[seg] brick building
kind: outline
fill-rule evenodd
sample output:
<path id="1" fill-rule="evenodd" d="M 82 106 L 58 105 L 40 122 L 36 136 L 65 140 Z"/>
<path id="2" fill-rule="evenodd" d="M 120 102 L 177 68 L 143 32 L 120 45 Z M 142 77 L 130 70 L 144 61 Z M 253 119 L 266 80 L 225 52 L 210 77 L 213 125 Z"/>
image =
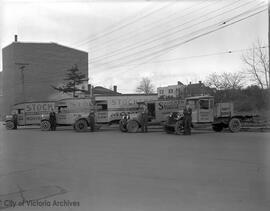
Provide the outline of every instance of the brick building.
<path id="1" fill-rule="evenodd" d="M 185 95 L 185 97 L 201 96 L 204 95 L 213 95 L 214 91 L 214 89 L 209 88 L 211 87 L 206 86 L 200 81 L 197 83 L 192 84 L 191 82 L 186 86 L 184 91 Z"/>
<path id="2" fill-rule="evenodd" d="M 58 92 L 51 87 L 52 85 L 57 86 L 61 85 L 63 83 L 63 79 L 67 69 L 70 69 L 73 65 L 77 65 L 78 69 L 88 77 L 88 53 L 86 52 L 74 49 L 54 43 L 34 43 L 18 42 L 16 41 L 2 49 L 3 61 L 3 70 L 2 74 L 3 84 L 3 103 L 2 114 L 10 112 L 10 107 L 17 103 L 33 101 L 42 101 L 60 99 L 61 97 Z"/>
<path id="3" fill-rule="evenodd" d="M 0 73 L 0 96 L 2 96 L 3 91 L 3 87 L 2 74 L 2 70 Z"/>

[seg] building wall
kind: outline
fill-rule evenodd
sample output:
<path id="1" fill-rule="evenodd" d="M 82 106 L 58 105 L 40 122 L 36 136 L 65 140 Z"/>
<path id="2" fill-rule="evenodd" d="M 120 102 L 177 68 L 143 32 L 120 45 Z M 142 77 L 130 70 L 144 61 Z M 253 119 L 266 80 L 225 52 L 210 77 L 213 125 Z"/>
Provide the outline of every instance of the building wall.
<path id="1" fill-rule="evenodd" d="M 163 97 L 167 98 L 165 97 L 175 97 L 173 98 L 179 97 L 183 97 L 184 93 L 184 87 L 186 86 L 182 85 L 168 85 L 170 86 L 162 87 L 158 87 L 157 90 L 158 96 L 159 98 Z"/>
<path id="2" fill-rule="evenodd" d="M 60 93 L 51 87 L 52 85 L 57 86 L 61 85 L 67 69 L 69 69 L 76 64 L 81 73 L 85 73 L 88 78 L 88 53 L 63 46 L 53 43 L 28 43 L 14 42 L 3 49 L 3 94 L 4 112 L 9 113 L 9 107 L 17 103 L 32 101 L 39 101 L 59 99 L 65 97 L 59 94 Z M 19 63 L 26 63 L 29 65 L 25 65 L 24 71 L 21 71 Z"/>
<path id="3" fill-rule="evenodd" d="M 2 74 L 2 70 L 0 73 L 0 121 L 2 121 L 3 106 L 3 95 L 2 97 L 3 91 L 3 87 Z"/>
<path id="4" fill-rule="evenodd" d="M 3 87 L 2 74 L 2 70 L 0 73 L 0 96 L 2 96 L 3 91 Z"/>

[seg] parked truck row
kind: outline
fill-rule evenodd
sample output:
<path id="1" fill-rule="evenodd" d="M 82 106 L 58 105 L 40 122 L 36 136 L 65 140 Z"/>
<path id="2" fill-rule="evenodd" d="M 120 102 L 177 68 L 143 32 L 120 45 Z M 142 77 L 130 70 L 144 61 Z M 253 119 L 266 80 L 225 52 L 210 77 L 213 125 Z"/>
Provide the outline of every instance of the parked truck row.
<path id="1" fill-rule="evenodd" d="M 38 102 L 27 102 L 14 105 L 11 115 L 7 115 L 5 122 L 7 129 L 14 129 L 14 123 L 12 114 L 16 113 L 18 126 L 36 125 L 40 125 L 41 129 L 46 131 L 50 129 L 49 113 L 53 110 L 56 114 L 56 120 L 57 126 L 72 126 L 76 131 L 81 132 L 86 131 L 90 125 L 88 116 L 90 112 L 94 112 L 96 124 L 100 127 L 106 124 L 119 124 L 120 131 L 127 132 L 137 132 L 142 125 L 139 117 L 141 110 L 140 104 L 147 105 L 149 126 L 154 125 L 162 125 L 167 133 L 181 134 L 183 129 L 183 110 L 187 101 L 192 109 L 192 125 L 194 128 L 202 126 L 212 126 L 214 131 L 219 132 L 228 127 L 231 132 L 238 132 L 241 128 L 241 122 L 253 117 L 251 116 L 234 115 L 233 107 L 233 103 L 221 103 L 215 104 L 213 96 L 201 96 L 191 97 L 184 99 L 173 99 L 161 100 L 157 99 L 157 95 L 130 95 L 108 96 L 97 96 L 93 98 L 73 98 L 56 101 Z"/>

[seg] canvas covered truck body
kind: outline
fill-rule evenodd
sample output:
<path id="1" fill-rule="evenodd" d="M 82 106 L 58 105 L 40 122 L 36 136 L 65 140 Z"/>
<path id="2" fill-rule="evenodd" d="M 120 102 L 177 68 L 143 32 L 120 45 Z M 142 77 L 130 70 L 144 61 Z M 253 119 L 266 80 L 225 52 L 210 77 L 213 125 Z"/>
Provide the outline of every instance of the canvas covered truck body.
<path id="1" fill-rule="evenodd" d="M 74 125 L 77 120 L 81 118 L 88 118 L 90 111 L 94 109 L 94 100 L 89 98 L 69 98 L 71 99 L 66 99 L 60 100 L 55 102 L 54 111 L 56 114 L 56 124 L 59 126 L 65 126 Z M 49 130 L 51 125 L 49 119 L 49 113 L 42 115 L 41 122 L 41 129 L 44 130 Z"/>
<path id="2" fill-rule="evenodd" d="M 15 124 L 14 123 L 13 113 L 17 115 L 17 125 L 20 126 L 36 125 L 40 125 L 41 117 L 43 115 L 45 115 L 49 113 L 51 109 L 53 109 L 55 103 L 51 101 L 47 101 L 45 102 L 30 102 L 15 104 L 12 108 L 12 114 L 6 116 L 5 120 L 6 128 L 9 129 L 14 129 Z"/>
<path id="3" fill-rule="evenodd" d="M 236 132 L 240 130 L 241 126 L 241 116 L 235 116 L 233 110 L 233 103 L 225 102 L 227 103 L 222 103 L 214 104 L 214 100 L 212 96 L 197 96 L 193 97 L 186 98 L 186 102 L 188 102 L 192 109 L 192 127 L 199 127 L 205 125 L 211 125 L 214 131 L 218 132 L 225 128 L 229 128 L 231 132 Z M 183 130 L 184 125 L 183 124 L 183 110 L 178 110 L 180 111 L 173 112 L 168 118 L 164 126 L 165 131 L 168 133 L 172 133 L 181 134 Z"/>
<path id="4" fill-rule="evenodd" d="M 95 104 L 97 108 L 96 113 L 97 122 L 102 124 L 103 123 L 118 123 L 124 115 L 130 114 L 135 114 L 139 112 L 138 107 L 138 103 L 139 103 L 152 100 L 157 100 L 157 95 L 149 95 L 129 94 L 131 95 L 126 94 L 128 95 L 110 96 L 96 96 L 95 99 Z"/>

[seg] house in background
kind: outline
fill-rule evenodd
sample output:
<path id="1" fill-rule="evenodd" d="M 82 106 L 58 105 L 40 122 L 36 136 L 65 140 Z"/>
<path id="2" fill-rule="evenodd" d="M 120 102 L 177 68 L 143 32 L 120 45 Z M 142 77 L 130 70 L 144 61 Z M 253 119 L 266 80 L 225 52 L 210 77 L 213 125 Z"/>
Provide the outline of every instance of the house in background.
<path id="1" fill-rule="evenodd" d="M 187 97 L 197 96 L 206 95 L 213 95 L 213 89 L 210 89 L 212 88 L 206 86 L 200 81 L 197 83 L 192 84 L 191 82 L 187 85 L 185 85 L 179 81 L 178 82 L 176 85 L 171 85 L 164 87 L 159 87 L 157 88 L 158 96 L 159 99 L 178 98 L 183 99 Z"/>
<path id="2" fill-rule="evenodd" d="M 184 98 L 185 86 L 184 84 L 179 81 L 178 81 L 176 85 L 170 85 L 163 87 L 158 87 L 157 89 L 158 97 L 159 99 L 176 98 Z"/>
<path id="3" fill-rule="evenodd" d="M 205 84 L 201 82 L 203 81 L 200 81 L 197 83 L 192 84 L 191 81 L 186 87 L 185 85 L 185 89 L 184 93 L 185 97 L 199 96 L 208 95 L 213 95 L 214 92 L 212 88 L 209 87 L 204 85 Z"/>

